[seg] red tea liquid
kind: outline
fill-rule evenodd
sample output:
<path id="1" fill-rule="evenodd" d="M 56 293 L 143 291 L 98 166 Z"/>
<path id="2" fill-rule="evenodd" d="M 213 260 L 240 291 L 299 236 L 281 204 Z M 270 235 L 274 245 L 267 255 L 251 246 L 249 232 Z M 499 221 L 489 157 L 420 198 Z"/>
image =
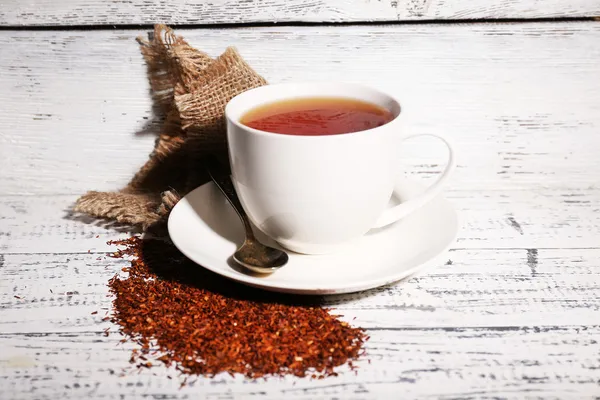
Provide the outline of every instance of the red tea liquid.
<path id="1" fill-rule="evenodd" d="M 249 127 L 267 132 L 291 135 L 311 136 L 344 134 L 371 129 L 386 124 L 394 118 L 389 110 L 371 103 L 347 98 L 331 98 L 319 97 L 317 98 L 302 98 L 286 100 L 263 105 L 255 108 L 243 115 L 240 122 Z"/>

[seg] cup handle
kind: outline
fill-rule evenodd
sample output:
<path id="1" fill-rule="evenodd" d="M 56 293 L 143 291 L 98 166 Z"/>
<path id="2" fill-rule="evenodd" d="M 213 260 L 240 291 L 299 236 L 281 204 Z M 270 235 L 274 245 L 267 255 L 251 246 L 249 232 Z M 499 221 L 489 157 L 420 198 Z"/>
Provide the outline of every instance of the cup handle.
<path id="1" fill-rule="evenodd" d="M 441 192 L 442 188 L 449 178 L 455 167 L 455 153 L 453 147 L 448 140 L 440 136 L 433 134 L 413 134 L 405 137 L 402 140 L 418 136 L 432 136 L 442 141 L 447 146 L 449 155 L 447 164 L 445 169 L 435 182 L 419 195 L 404 202 L 392 208 L 385 211 L 376 222 L 373 228 L 381 228 L 397 221 L 403 218 L 430 201 Z"/>

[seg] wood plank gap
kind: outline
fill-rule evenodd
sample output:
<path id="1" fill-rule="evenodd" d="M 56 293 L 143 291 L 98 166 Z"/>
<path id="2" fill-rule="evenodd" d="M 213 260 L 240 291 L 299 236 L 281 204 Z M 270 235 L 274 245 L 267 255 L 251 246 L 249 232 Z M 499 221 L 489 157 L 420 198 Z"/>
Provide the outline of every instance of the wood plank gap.
<path id="1" fill-rule="evenodd" d="M 99 251 L 75 251 L 71 252 L 0 252 L 0 256 L 5 255 L 78 255 L 88 254 L 93 255 L 105 255 L 113 252 Z M 523 247 L 491 247 L 487 248 L 477 247 L 476 248 L 468 247 L 452 248 L 448 251 L 451 253 L 455 251 L 496 251 L 494 252 L 508 251 L 528 250 L 532 247 Z M 591 250 L 600 250 L 600 247 L 536 247 L 537 250 L 563 250 L 568 251 Z"/>
<path id="2" fill-rule="evenodd" d="M 388 327 L 364 328 L 365 332 L 378 332 L 382 331 L 397 332 L 401 331 L 412 332 L 428 332 L 435 331 L 452 332 L 475 331 L 517 331 L 548 332 L 556 330 L 578 329 L 585 330 L 593 328 L 600 328 L 600 325 L 529 325 L 523 326 L 507 325 L 505 326 L 470 326 L 448 327 L 444 326 L 410 327 Z M 62 331 L 40 332 L 33 331 L 25 332 L 10 332 L 8 333 L 0 332 L 0 337 L 15 337 L 22 336 L 47 337 L 57 335 L 68 335 L 79 336 L 88 334 L 93 335 L 104 335 L 106 330 L 90 330 L 88 331 Z M 111 331 L 113 335 L 118 333 L 118 331 Z"/>
<path id="3" fill-rule="evenodd" d="M 360 21 L 321 22 L 301 21 L 271 22 L 267 21 L 259 22 L 184 24 L 168 24 L 171 28 L 182 29 L 228 29 L 262 27 L 279 27 L 352 26 L 409 25 L 464 25 L 481 24 L 548 23 L 564 23 L 581 22 L 600 21 L 600 16 L 593 17 L 523 18 L 500 18 L 494 19 L 480 18 L 474 19 L 438 19 L 404 20 L 400 21 L 396 20 Z M 24 26 L 26 25 L 0 25 L 0 31 L 86 31 L 109 30 L 146 30 L 153 29 L 153 24 L 121 24 L 99 25 L 46 25 Z"/>
<path id="4" fill-rule="evenodd" d="M 365 328 L 365 332 L 376 331 L 434 331 L 455 332 L 459 332 L 467 330 L 472 330 L 479 331 L 483 330 L 490 331 L 527 331 L 531 330 L 535 332 L 547 332 L 555 330 L 573 329 L 581 329 L 586 330 L 590 328 L 600 327 L 596 325 L 523 325 L 519 326 L 515 325 L 507 325 L 505 326 L 471 326 L 449 327 L 439 326 L 441 327 L 387 327 Z"/>
<path id="5" fill-rule="evenodd" d="M 0 202 L 4 199 L 27 198 L 46 198 L 59 197 L 80 196 L 86 193 L 84 191 L 77 192 L 58 192 L 36 193 L 24 193 L 4 194 L 0 194 Z M 579 190 L 583 189 L 592 190 L 600 189 L 600 186 L 590 184 L 586 186 L 578 185 L 572 185 L 564 184 L 564 186 L 550 187 L 544 188 L 544 191 L 551 192 L 555 192 L 569 190 Z M 524 187 L 506 188 L 502 187 L 500 188 L 485 188 L 485 192 L 494 193 L 501 192 L 522 193 L 526 192 L 531 193 L 532 189 Z M 448 189 L 445 193 L 458 193 L 456 194 L 472 193 L 474 189 L 456 188 L 453 187 Z M 109 191 L 118 191 L 121 187 L 117 187 Z M 149 155 L 152 149 L 149 146 L 148 151 Z M 88 190 L 95 190 L 93 187 Z M 75 199 L 73 201 L 74 204 Z"/>

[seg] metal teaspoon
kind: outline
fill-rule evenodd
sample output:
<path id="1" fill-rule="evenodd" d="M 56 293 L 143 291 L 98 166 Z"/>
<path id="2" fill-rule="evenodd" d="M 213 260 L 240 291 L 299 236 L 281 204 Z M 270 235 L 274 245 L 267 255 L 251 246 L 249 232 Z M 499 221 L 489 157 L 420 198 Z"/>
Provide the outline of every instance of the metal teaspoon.
<path id="1" fill-rule="evenodd" d="M 236 251 L 233 255 L 233 259 L 238 263 L 248 269 L 261 274 L 268 274 L 273 272 L 285 265 L 288 261 L 288 256 L 285 252 L 275 248 L 264 245 L 257 240 L 253 232 L 249 219 L 242 206 L 229 175 L 224 170 L 215 157 L 208 157 L 205 164 L 210 177 L 232 206 L 240 218 L 245 228 L 245 241 Z"/>

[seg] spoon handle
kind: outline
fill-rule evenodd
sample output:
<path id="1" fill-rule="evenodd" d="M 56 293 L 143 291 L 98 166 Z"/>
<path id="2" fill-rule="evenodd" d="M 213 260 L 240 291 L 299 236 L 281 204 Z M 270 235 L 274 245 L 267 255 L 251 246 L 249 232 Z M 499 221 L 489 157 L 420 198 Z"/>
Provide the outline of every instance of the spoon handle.
<path id="1" fill-rule="evenodd" d="M 216 158 L 212 156 L 208 156 L 205 162 L 206 168 L 211 178 L 215 184 L 220 190 L 236 212 L 240 218 L 245 228 L 247 239 L 254 240 L 255 238 L 250 221 L 240 201 L 230 177 L 225 171 Z"/>

